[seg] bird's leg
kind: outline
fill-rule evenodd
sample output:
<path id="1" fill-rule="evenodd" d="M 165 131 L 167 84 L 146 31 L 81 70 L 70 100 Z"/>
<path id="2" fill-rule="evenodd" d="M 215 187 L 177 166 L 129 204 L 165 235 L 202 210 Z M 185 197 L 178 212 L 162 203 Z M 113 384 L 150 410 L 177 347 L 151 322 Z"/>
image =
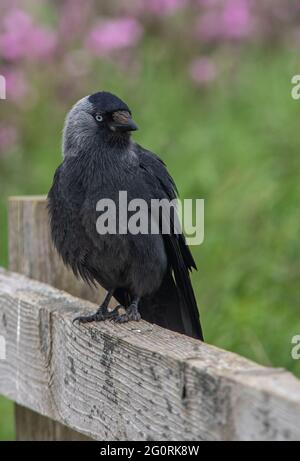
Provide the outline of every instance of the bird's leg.
<path id="1" fill-rule="evenodd" d="M 74 319 L 73 322 L 78 321 L 81 323 L 86 323 L 96 321 L 102 321 L 108 319 L 109 319 L 113 316 L 112 312 L 109 311 L 108 308 L 109 303 L 113 295 L 113 290 L 107 292 L 107 294 L 103 302 L 95 313 L 90 315 L 84 316 L 79 316 Z"/>
<path id="2" fill-rule="evenodd" d="M 113 315 L 112 320 L 118 323 L 123 323 L 131 321 L 139 321 L 141 318 L 141 316 L 138 309 L 138 305 L 141 298 L 135 297 L 131 303 L 126 309 L 126 310 L 125 314 L 114 316 Z"/>

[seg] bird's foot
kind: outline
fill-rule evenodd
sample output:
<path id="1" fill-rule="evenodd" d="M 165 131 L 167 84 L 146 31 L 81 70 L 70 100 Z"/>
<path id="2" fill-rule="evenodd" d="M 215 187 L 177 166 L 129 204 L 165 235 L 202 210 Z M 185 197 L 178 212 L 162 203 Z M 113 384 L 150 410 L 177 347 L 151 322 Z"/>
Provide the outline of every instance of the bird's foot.
<path id="1" fill-rule="evenodd" d="M 75 318 L 74 317 L 73 323 L 77 321 L 80 323 L 84 323 L 104 321 L 110 319 L 115 315 L 114 311 L 110 311 L 107 309 L 102 308 L 102 305 L 94 314 L 83 316 L 79 316 Z"/>
<path id="2" fill-rule="evenodd" d="M 138 306 L 134 303 L 133 303 L 125 310 L 127 311 L 123 314 L 115 313 L 112 318 L 113 321 L 117 323 L 125 323 L 131 321 L 139 321 L 141 320 L 141 316 L 138 310 Z M 113 311 L 115 311 L 119 308 L 117 308 Z"/>

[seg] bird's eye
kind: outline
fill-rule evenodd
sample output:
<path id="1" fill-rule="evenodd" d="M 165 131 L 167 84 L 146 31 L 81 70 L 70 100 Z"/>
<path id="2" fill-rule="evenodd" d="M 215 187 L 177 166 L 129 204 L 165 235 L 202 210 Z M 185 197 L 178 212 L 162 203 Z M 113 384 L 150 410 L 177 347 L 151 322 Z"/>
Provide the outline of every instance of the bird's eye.
<path id="1" fill-rule="evenodd" d="M 101 122 L 103 121 L 103 116 L 99 114 L 95 114 L 97 115 L 95 117 L 96 121 Z"/>

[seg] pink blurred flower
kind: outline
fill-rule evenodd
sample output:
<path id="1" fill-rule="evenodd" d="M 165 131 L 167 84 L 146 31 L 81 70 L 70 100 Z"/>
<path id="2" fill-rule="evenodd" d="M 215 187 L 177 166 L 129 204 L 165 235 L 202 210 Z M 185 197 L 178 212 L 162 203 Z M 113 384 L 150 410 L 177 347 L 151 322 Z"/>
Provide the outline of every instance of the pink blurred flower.
<path id="1" fill-rule="evenodd" d="M 142 28 L 137 20 L 129 17 L 124 17 L 122 18 L 112 19 L 101 22 L 94 27 L 88 35 L 86 43 L 89 49 L 90 49 L 95 53 L 101 55 L 108 54 L 113 51 L 130 47 L 136 45 L 142 34 Z"/>
<path id="2" fill-rule="evenodd" d="M 252 16 L 251 14 L 249 0 L 227 0 L 223 2 L 221 7 L 211 8 L 200 15 L 196 28 L 196 32 L 200 39 L 211 40 L 226 38 L 229 39 L 241 39 L 247 37 L 251 33 L 252 27 Z"/>
<path id="3" fill-rule="evenodd" d="M 17 142 L 18 136 L 16 128 L 14 126 L 0 123 L 0 156 L 4 156 L 10 152 L 15 146 Z"/>
<path id="4" fill-rule="evenodd" d="M 217 71 L 216 66 L 213 60 L 207 57 L 200 57 L 193 61 L 190 66 L 189 72 L 191 77 L 195 83 L 200 84 L 207 84 L 215 80 L 217 75 Z"/>
<path id="5" fill-rule="evenodd" d="M 12 8 L 14 9 L 9 10 L 2 20 L 4 29 L 7 30 L 13 30 L 15 27 L 15 32 L 19 32 L 21 30 L 27 30 L 31 27 L 32 23 L 32 19 L 26 12 L 22 10 L 17 8 Z"/>
<path id="6" fill-rule="evenodd" d="M 159 15 L 165 15 L 170 14 L 186 6 L 187 0 L 142 0 L 142 2 L 144 10 L 151 12 L 152 14 Z"/>
<path id="7" fill-rule="evenodd" d="M 25 12 L 19 9 L 13 9 L 7 13 L 4 17 L 2 25 L 2 31 L 0 34 L 0 53 L 5 59 L 13 61 L 23 58 L 45 58 L 50 56 L 54 51 L 56 43 L 56 38 L 54 32 L 43 27 L 34 25 L 31 17 Z"/>
<path id="8" fill-rule="evenodd" d="M 227 0 L 222 16 L 223 26 L 223 34 L 229 38 L 240 38 L 248 36 L 251 30 L 251 23 L 252 18 L 250 12 L 249 4 L 248 0 Z"/>
<path id="9" fill-rule="evenodd" d="M 36 26 L 32 28 L 27 40 L 27 50 L 26 55 L 30 58 L 47 58 L 51 57 L 56 47 L 56 37 L 53 31 L 39 26 Z"/>
<path id="10" fill-rule="evenodd" d="M 24 54 L 26 51 L 26 44 L 24 39 L 30 31 L 32 26 L 32 22 L 30 17 L 26 13 L 21 10 L 17 9 L 13 9 L 6 14 L 3 19 L 2 27 L 3 31 L 0 35 L 0 50 L 3 57 L 9 60 L 16 60 L 24 56 Z"/>

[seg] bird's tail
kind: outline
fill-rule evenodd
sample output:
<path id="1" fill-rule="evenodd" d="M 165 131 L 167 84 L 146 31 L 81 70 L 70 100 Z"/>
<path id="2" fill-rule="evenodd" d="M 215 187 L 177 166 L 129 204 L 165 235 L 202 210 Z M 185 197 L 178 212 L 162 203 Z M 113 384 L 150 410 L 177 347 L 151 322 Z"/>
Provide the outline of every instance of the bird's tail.
<path id="1" fill-rule="evenodd" d="M 148 298 L 143 298 L 140 303 L 140 312 L 143 319 L 160 326 L 189 336 L 203 341 L 203 335 L 196 301 L 188 272 L 182 277 L 178 277 L 179 274 L 175 274 L 175 282 L 170 272 L 168 272 L 163 281 L 159 290 L 152 296 Z"/>

